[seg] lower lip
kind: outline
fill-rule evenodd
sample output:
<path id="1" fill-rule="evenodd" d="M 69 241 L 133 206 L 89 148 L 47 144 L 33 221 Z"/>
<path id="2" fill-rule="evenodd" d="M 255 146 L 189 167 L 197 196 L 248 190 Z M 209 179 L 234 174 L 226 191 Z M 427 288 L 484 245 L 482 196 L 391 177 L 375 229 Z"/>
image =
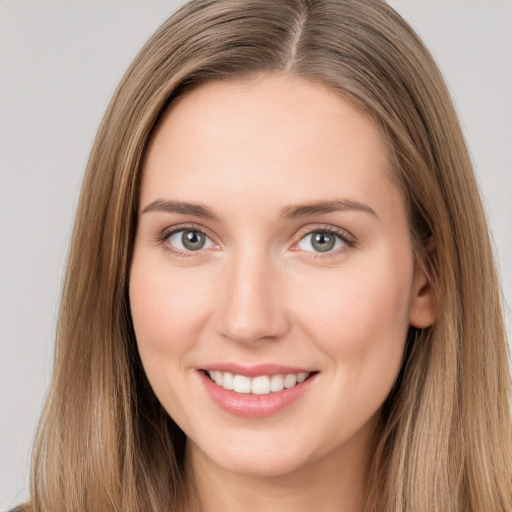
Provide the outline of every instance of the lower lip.
<path id="1" fill-rule="evenodd" d="M 252 418 L 266 417 L 278 413 L 299 399 L 308 390 L 318 374 L 314 374 L 303 382 L 292 387 L 278 392 L 272 392 L 266 395 L 258 395 L 238 393 L 223 388 L 214 383 L 203 371 L 199 371 L 200 376 L 207 392 L 217 405 L 227 412 L 237 416 Z"/>

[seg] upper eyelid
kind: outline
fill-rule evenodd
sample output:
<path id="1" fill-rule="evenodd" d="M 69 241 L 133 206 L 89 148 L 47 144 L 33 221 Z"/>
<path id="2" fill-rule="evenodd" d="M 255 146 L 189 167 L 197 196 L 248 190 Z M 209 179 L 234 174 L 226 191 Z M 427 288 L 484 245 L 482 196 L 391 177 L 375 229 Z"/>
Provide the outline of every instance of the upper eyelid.
<path id="1" fill-rule="evenodd" d="M 210 230 L 201 225 L 193 223 L 185 223 L 171 226 L 164 229 L 158 237 L 158 240 L 163 241 L 173 234 L 182 231 L 188 231 L 186 230 L 194 231 L 198 231 L 202 233 L 207 236 L 210 240 L 215 241 L 216 236 L 211 234 Z"/>
<path id="2" fill-rule="evenodd" d="M 313 233 L 318 232 L 327 232 L 332 233 L 339 236 L 343 239 L 347 239 L 355 243 L 356 237 L 351 233 L 347 230 L 333 225 L 327 224 L 322 224 L 324 225 L 306 226 L 299 231 L 297 236 L 299 241 L 306 236 Z"/>

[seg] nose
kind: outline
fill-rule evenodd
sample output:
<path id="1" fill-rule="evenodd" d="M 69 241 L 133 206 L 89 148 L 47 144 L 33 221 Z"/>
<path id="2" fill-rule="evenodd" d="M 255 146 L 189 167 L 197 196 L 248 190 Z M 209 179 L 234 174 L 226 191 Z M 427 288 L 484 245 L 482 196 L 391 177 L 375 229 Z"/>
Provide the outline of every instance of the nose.
<path id="1" fill-rule="evenodd" d="M 263 254 L 257 254 L 253 251 L 249 251 L 234 257 L 227 263 L 218 289 L 219 293 L 216 311 L 215 327 L 217 332 L 224 337 L 239 343 L 251 344 L 256 341 L 271 340 L 276 340 L 283 337 L 288 331 L 290 327 L 290 322 L 284 298 L 283 285 L 283 273 Z"/>

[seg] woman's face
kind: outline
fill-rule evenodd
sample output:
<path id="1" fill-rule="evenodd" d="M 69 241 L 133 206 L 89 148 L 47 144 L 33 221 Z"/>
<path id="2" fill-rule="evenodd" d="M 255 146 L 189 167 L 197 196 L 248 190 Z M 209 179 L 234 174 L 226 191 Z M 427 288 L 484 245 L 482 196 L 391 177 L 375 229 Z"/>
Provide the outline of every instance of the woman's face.
<path id="1" fill-rule="evenodd" d="M 354 465 L 367 457 L 380 408 L 398 375 L 409 325 L 427 326 L 432 320 L 431 296 L 425 276 L 414 260 L 403 194 L 390 177 L 387 152 L 377 125 L 351 104 L 323 86 L 292 77 L 264 75 L 245 85 L 215 82 L 196 89 L 172 105 L 151 139 L 143 166 L 139 221 L 130 279 L 131 310 L 142 363 L 156 395 L 189 439 L 189 449 L 195 458 L 225 470 L 254 475 L 283 475 L 328 459 Z"/>

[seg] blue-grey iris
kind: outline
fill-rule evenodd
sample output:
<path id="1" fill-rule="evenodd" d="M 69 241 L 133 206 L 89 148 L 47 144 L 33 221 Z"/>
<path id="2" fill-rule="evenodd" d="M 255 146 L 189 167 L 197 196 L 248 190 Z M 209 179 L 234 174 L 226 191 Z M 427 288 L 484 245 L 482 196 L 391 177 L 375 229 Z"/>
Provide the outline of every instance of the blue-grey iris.
<path id="1" fill-rule="evenodd" d="M 311 243 L 314 249 L 319 252 L 326 252 L 330 250 L 334 247 L 336 241 L 336 237 L 332 234 L 325 232 L 317 232 L 312 234 L 312 238 Z"/>
<path id="2" fill-rule="evenodd" d="M 192 230 L 187 230 L 183 232 L 182 239 L 182 243 L 184 247 L 188 250 L 192 251 L 196 251 L 200 249 L 205 245 L 206 239 L 205 235 L 198 231 Z"/>

